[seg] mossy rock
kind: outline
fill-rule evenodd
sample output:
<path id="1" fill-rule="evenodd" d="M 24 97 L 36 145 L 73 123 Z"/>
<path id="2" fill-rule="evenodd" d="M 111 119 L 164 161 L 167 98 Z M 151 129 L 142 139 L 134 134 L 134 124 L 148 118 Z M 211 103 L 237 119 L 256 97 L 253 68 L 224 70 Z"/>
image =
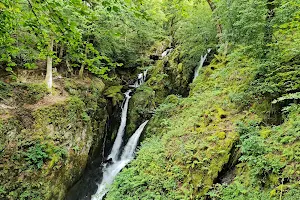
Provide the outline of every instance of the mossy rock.
<path id="1" fill-rule="evenodd" d="M 13 96 L 16 103 L 21 105 L 26 104 L 34 104 L 36 103 L 48 94 L 49 94 L 49 90 L 47 88 L 46 84 L 42 83 L 43 84 L 29 83 L 14 83 L 16 84 L 12 84 L 13 90 Z"/>
<path id="2" fill-rule="evenodd" d="M 74 90 L 74 93 L 70 92 L 66 100 L 47 105 L 38 106 L 32 109 L 25 109 L 22 107 L 24 103 L 33 103 L 44 97 L 48 93 L 42 85 L 28 84 L 16 84 L 11 86 L 12 90 L 11 97 L 13 99 L 23 97 L 14 111 L 10 115 L 0 120 L 0 156 L 5 162 L 2 166 L 3 168 L 0 180 L 0 199 L 64 199 L 66 192 L 78 179 L 85 167 L 88 159 L 93 154 L 100 154 L 97 150 L 102 148 L 106 122 L 108 115 L 106 107 L 107 103 L 103 96 L 104 84 L 97 80 L 90 80 L 89 84 L 83 84 L 77 81 L 67 80 L 65 86 L 68 91 Z"/>
<path id="3" fill-rule="evenodd" d="M 106 89 L 104 93 L 105 96 L 112 99 L 113 104 L 114 106 L 118 104 L 117 103 L 121 102 L 124 98 L 124 96 L 122 92 L 121 93 L 121 89 L 124 87 L 121 85 L 117 85 L 119 86 L 112 86 Z"/>

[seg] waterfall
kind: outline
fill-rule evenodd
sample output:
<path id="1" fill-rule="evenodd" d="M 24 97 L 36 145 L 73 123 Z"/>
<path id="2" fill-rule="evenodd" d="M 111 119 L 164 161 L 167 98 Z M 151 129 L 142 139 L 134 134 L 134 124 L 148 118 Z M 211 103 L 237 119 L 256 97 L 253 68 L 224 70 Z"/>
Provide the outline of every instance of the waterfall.
<path id="1" fill-rule="evenodd" d="M 139 126 L 139 127 L 131 137 L 125 147 L 121 156 L 120 160 L 113 161 L 113 163 L 109 165 L 110 164 L 106 164 L 103 169 L 103 178 L 101 184 L 98 185 L 98 189 L 96 193 L 92 196 L 92 200 L 101 200 L 109 190 L 109 186 L 113 183 L 114 179 L 119 172 L 131 161 L 133 160 L 135 154 L 135 150 L 137 146 L 140 136 L 145 127 L 148 122 L 149 121 L 145 121 L 144 123 Z"/>
<path id="2" fill-rule="evenodd" d="M 131 95 L 130 97 L 131 90 L 128 90 L 125 94 L 125 99 L 122 106 L 121 123 L 118 130 L 117 136 L 115 140 L 110 154 L 107 159 L 108 162 L 104 164 L 102 170 L 103 176 L 102 183 L 98 184 L 98 188 L 96 194 L 92 195 L 92 200 L 101 200 L 109 190 L 108 186 L 112 184 L 116 176 L 134 157 L 136 148 L 141 134 L 148 121 L 146 121 L 142 124 L 139 127 L 135 132 L 130 138 L 125 146 L 119 160 L 119 155 L 121 152 L 124 134 L 126 125 L 127 117 L 128 106 Z M 137 88 L 146 81 L 147 75 L 147 70 L 137 75 L 137 79 L 134 85 L 130 85 L 130 87 Z"/>
<path id="3" fill-rule="evenodd" d="M 117 136 L 115 140 L 110 154 L 108 157 L 109 160 L 110 158 L 114 161 L 116 161 L 118 157 L 121 146 L 123 141 L 123 137 L 125 130 L 127 118 L 127 113 L 128 109 L 129 99 L 132 97 L 130 96 L 131 90 L 128 90 L 125 94 L 125 100 L 122 107 L 121 122 L 121 123 L 118 130 Z"/>
<path id="4" fill-rule="evenodd" d="M 136 88 L 138 88 L 140 86 L 146 81 L 147 75 L 148 70 L 146 70 L 143 72 L 138 74 L 137 79 L 133 85 L 129 85 L 129 87 Z"/>
<path id="5" fill-rule="evenodd" d="M 198 66 L 196 68 L 194 74 L 194 79 L 192 80 L 194 80 L 198 77 L 199 73 L 199 71 L 203 66 L 206 59 L 208 55 L 211 51 L 211 49 L 208 49 L 206 54 L 204 55 L 205 56 L 201 55 L 201 59 Z"/>
<path id="6" fill-rule="evenodd" d="M 164 58 L 165 57 L 173 51 L 173 48 L 169 49 L 168 49 L 162 53 L 161 57 Z"/>
<path id="7" fill-rule="evenodd" d="M 139 126 L 139 127 L 131 137 L 125 147 L 122 154 L 121 159 L 122 160 L 132 160 L 134 157 L 134 153 L 139 140 L 141 134 L 144 128 L 148 122 L 150 120 L 148 120 Z"/>

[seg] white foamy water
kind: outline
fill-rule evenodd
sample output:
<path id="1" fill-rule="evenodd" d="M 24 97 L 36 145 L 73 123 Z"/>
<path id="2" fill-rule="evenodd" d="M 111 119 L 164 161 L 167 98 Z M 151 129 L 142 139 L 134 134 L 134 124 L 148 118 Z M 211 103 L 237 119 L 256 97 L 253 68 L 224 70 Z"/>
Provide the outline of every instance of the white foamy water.
<path id="1" fill-rule="evenodd" d="M 204 55 L 205 56 L 201 55 L 201 59 L 199 64 L 196 68 L 194 74 L 194 79 L 192 80 L 195 80 L 199 75 L 199 70 L 203 67 L 204 63 L 207 58 L 208 55 L 211 51 L 211 49 L 208 49 L 206 54 Z"/>
<path id="2" fill-rule="evenodd" d="M 110 154 L 108 157 L 109 160 L 110 158 L 114 161 L 116 161 L 119 155 L 119 151 L 123 141 L 123 138 L 125 130 L 127 120 L 127 116 L 129 100 L 132 97 L 130 96 L 131 90 L 128 90 L 125 94 L 125 100 L 123 104 L 121 118 L 121 123 L 118 130 L 117 136 L 115 140 Z"/>
<path id="3" fill-rule="evenodd" d="M 149 121 L 145 121 L 144 123 L 139 126 L 139 127 L 131 137 L 124 148 L 123 152 L 120 159 L 115 161 L 114 160 L 112 164 L 106 164 L 103 169 L 102 171 L 103 173 L 103 177 L 102 182 L 98 185 L 98 189 L 96 193 L 92 196 L 92 200 L 102 200 L 102 199 L 109 190 L 109 187 L 113 182 L 118 173 L 130 162 L 134 159 L 135 151 L 141 134 L 145 127 L 148 122 Z"/>

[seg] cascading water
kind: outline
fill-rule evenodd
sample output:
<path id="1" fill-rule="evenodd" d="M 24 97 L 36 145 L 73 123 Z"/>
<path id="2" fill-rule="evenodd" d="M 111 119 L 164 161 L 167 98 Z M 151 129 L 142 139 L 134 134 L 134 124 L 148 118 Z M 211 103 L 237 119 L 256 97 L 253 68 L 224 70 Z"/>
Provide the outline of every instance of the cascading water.
<path id="1" fill-rule="evenodd" d="M 132 136 L 131 136 L 124 149 L 121 158 L 121 160 L 132 160 L 134 157 L 135 150 L 139 140 L 141 134 L 149 120 L 148 120 L 139 126 L 139 127 Z"/>
<path id="2" fill-rule="evenodd" d="M 115 140 L 110 154 L 108 157 L 109 160 L 110 158 L 114 161 L 116 161 L 118 157 L 120 148 L 122 144 L 126 125 L 127 117 L 128 106 L 129 102 L 131 90 L 128 90 L 125 94 L 125 100 L 122 109 L 121 119 L 121 123 L 118 130 L 117 136 Z"/>
<path id="3" fill-rule="evenodd" d="M 199 64 L 196 68 L 194 74 L 194 79 L 192 80 L 194 80 L 198 77 L 199 73 L 199 71 L 203 66 L 206 59 L 208 55 L 211 51 L 211 49 L 208 49 L 206 54 L 204 55 L 205 56 L 201 55 L 201 59 Z"/>
<path id="4" fill-rule="evenodd" d="M 141 85 L 146 81 L 147 75 L 148 70 L 146 70 L 142 73 L 138 74 L 138 75 L 136 82 L 132 85 L 128 85 L 130 86 L 128 87 L 137 88 Z"/>
<path id="5" fill-rule="evenodd" d="M 117 160 L 110 165 L 108 164 L 104 166 L 103 171 L 103 178 L 101 184 L 98 185 L 98 189 L 96 193 L 92 196 L 92 200 L 101 200 L 105 195 L 108 192 L 109 188 L 108 186 L 112 184 L 116 176 L 129 162 L 133 160 L 136 148 L 141 134 L 148 121 L 145 121 L 136 131 L 129 140 L 124 149 L 120 160 Z"/>
<path id="6" fill-rule="evenodd" d="M 173 50 L 173 48 L 169 49 L 168 49 L 162 53 L 161 57 L 163 58 L 170 54 Z"/>
<path id="7" fill-rule="evenodd" d="M 116 176 L 129 162 L 133 160 L 135 153 L 136 148 L 141 134 L 148 121 L 146 121 L 142 124 L 139 127 L 131 137 L 124 148 L 120 158 L 119 155 L 121 152 L 124 134 L 126 125 L 127 117 L 128 106 L 131 95 L 130 97 L 131 90 L 128 90 L 125 94 L 125 99 L 122 108 L 121 121 L 116 138 L 111 151 L 107 159 L 112 161 L 104 164 L 102 171 L 103 175 L 102 182 L 98 184 L 98 188 L 96 194 L 92 195 L 92 200 L 101 200 L 109 190 L 108 186 L 112 184 Z M 134 85 L 130 85 L 130 87 L 137 88 L 146 81 L 147 71 L 143 71 L 145 72 L 139 74 L 137 80 Z"/>

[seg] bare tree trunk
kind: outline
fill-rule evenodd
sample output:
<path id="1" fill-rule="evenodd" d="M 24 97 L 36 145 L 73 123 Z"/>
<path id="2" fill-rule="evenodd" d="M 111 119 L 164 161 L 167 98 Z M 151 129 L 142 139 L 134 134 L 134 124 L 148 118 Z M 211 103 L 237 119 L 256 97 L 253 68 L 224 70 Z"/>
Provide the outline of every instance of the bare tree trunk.
<path id="1" fill-rule="evenodd" d="M 73 70 L 69 62 L 69 61 L 68 57 L 66 60 L 66 64 L 68 71 L 67 70 L 66 74 L 67 76 L 69 72 L 71 75 L 72 77 L 73 75 Z"/>
<path id="2" fill-rule="evenodd" d="M 64 44 L 62 44 L 60 45 L 60 49 L 59 58 L 62 59 L 63 58 L 64 50 Z"/>
<path id="3" fill-rule="evenodd" d="M 82 80 L 83 76 L 83 75 L 85 64 L 86 63 L 82 63 L 81 67 L 79 71 L 79 76 Z"/>
<path id="4" fill-rule="evenodd" d="M 86 63 L 85 65 L 85 61 L 84 60 L 79 71 L 79 76 L 82 80 L 83 77 L 83 74 Z M 89 53 L 87 45 L 85 47 L 85 56 L 86 60 L 88 57 L 88 53 Z"/>
<path id="5" fill-rule="evenodd" d="M 45 81 L 49 90 L 50 89 L 52 88 L 52 70 L 53 60 L 52 56 L 48 55 L 47 58 L 47 69 Z M 49 45 L 48 44 L 48 49 L 49 53 L 53 51 L 53 39 L 51 39 Z"/>
<path id="6" fill-rule="evenodd" d="M 212 11 L 214 11 L 216 7 L 215 8 L 215 4 L 211 1 L 213 0 L 207 0 L 208 3 Z"/>

